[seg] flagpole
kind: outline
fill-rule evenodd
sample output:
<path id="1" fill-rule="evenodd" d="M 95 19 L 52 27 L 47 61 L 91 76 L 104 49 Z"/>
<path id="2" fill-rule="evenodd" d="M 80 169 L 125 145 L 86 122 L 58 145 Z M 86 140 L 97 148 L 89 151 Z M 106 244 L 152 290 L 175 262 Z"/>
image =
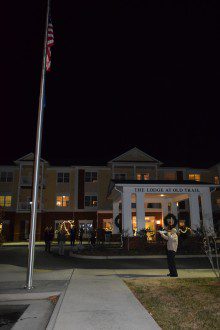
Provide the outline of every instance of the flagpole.
<path id="1" fill-rule="evenodd" d="M 48 24 L 49 20 L 50 0 L 47 0 L 47 10 L 45 28 L 44 42 L 43 57 L 41 75 L 40 90 L 38 110 L 37 131 L 36 136 L 34 167 L 33 188 L 32 193 L 31 216 L 31 220 L 29 240 L 28 265 L 27 272 L 26 287 L 30 291 L 33 287 L 33 278 L 34 256 L 35 250 L 36 228 L 37 215 L 38 201 L 38 194 L 39 178 L 40 162 L 41 152 L 42 130 L 43 125 L 44 103 L 44 98 L 45 74 L 46 62 L 47 44 Z"/>

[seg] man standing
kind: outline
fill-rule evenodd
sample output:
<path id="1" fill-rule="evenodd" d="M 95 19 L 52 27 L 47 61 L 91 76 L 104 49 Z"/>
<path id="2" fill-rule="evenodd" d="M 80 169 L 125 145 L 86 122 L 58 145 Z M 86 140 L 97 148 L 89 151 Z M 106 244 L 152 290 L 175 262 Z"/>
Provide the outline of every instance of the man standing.
<path id="1" fill-rule="evenodd" d="M 177 232 L 175 228 L 172 228 L 171 230 L 167 235 L 162 232 L 160 232 L 161 236 L 166 240 L 167 240 L 167 259 L 168 267 L 170 272 L 168 275 L 168 276 L 173 277 L 178 277 L 178 274 L 176 269 L 175 260 L 175 255 L 177 250 L 178 244 L 178 239 Z"/>
<path id="2" fill-rule="evenodd" d="M 46 251 L 50 252 L 51 242 L 51 238 L 50 231 L 49 227 L 46 227 L 44 233 L 45 248 L 45 252 Z"/>
<path id="3" fill-rule="evenodd" d="M 75 241 L 75 229 L 73 225 L 71 225 L 70 234 L 70 243 L 72 247 L 74 247 Z"/>

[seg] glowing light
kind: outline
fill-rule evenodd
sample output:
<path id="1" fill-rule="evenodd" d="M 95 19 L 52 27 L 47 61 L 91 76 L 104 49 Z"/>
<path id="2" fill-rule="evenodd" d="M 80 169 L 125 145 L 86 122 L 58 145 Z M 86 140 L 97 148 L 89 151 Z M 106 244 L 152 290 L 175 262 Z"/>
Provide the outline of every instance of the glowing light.
<path id="1" fill-rule="evenodd" d="M 159 196 L 163 197 L 166 195 L 162 194 Z"/>
<path id="2" fill-rule="evenodd" d="M 156 220 L 156 224 L 159 224 L 157 225 L 161 224 L 161 220 Z"/>

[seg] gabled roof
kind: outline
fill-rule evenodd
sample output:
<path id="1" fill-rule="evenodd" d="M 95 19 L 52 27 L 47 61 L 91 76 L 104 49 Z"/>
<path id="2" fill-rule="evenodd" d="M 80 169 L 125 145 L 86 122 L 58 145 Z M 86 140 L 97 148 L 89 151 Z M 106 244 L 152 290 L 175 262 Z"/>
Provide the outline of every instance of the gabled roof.
<path id="1" fill-rule="evenodd" d="M 141 162 L 161 163 L 160 161 L 149 155 L 144 152 L 136 147 L 133 148 L 124 153 L 109 161 L 109 163 L 118 162 Z"/>
<path id="2" fill-rule="evenodd" d="M 34 153 L 30 153 L 28 154 L 27 154 L 24 156 L 14 161 L 15 163 L 26 162 L 33 162 L 34 160 Z M 41 160 L 40 158 L 41 162 L 48 163 L 47 161 L 41 158 Z"/>

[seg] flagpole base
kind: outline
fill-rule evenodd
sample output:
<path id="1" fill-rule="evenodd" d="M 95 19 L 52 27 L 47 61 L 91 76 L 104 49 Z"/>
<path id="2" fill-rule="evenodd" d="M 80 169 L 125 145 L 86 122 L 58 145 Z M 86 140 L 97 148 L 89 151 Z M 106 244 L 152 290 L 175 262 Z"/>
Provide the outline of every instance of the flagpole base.
<path id="1" fill-rule="evenodd" d="M 24 287 L 24 289 L 25 289 L 29 291 L 33 290 L 34 288 L 34 286 L 28 286 L 27 283 Z"/>

